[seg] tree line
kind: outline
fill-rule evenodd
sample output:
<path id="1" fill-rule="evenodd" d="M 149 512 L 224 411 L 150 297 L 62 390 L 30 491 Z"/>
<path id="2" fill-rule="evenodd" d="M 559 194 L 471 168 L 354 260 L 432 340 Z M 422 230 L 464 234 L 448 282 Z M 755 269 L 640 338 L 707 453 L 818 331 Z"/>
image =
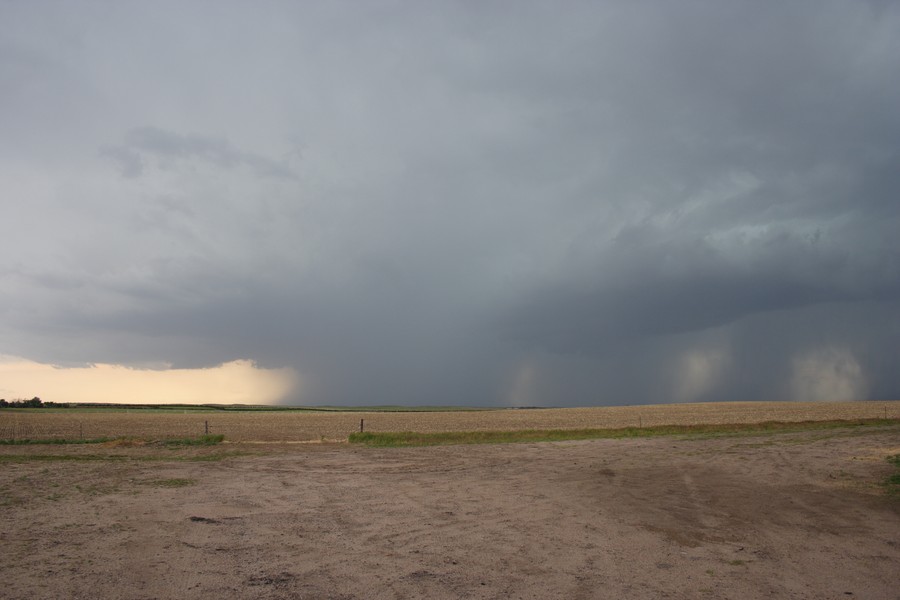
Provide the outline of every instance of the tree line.
<path id="1" fill-rule="evenodd" d="M 62 408 L 67 408 L 68 404 L 60 404 L 52 402 L 44 402 L 37 396 L 29 400 L 23 399 L 19 399 L 8 401 L 5 399 L 0 399 L 0 408 L 43 408 L 47 407 Z"/>

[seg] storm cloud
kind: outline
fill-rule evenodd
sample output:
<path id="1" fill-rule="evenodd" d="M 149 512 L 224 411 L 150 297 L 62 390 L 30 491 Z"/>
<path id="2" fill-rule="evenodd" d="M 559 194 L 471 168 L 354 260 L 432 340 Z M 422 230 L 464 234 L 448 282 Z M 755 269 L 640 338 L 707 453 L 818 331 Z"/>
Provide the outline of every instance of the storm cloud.
<path id="1" fill-rule="evenodd" d="M 0 8 L 0 196 L 5 250 L 0 257 L 0 353 L 66 368 L 93 364 L 204 369 L 240 361 L 296 372 L 299 383 L 282 401 L 315 404 L 384 404 L 588 405 L 717 400 L 824 400 L 900 397 L 900 77 L 900 7 L 888 2 L 810 2 L 759 2 L 359 3 L 4 3 Z"/>

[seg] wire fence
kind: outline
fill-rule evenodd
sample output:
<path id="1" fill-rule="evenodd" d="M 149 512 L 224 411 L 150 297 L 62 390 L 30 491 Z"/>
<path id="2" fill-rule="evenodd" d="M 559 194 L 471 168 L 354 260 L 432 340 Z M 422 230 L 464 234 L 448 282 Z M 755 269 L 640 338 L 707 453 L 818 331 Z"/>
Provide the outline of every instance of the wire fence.
<path id="1" fill-rule="evenodd" d="M 554 409 L 428 412 L 362 412 L 264 411 L 233 412 L 189 410 L 185 411 L 107 410 L 91 412 L 78 409 L 0 409 L 0 440 L 46 439 L 73 440 L 125 437 L 162 440 L 196 437 L 206 434 L 224 435 L 227 442 L 297 442 L 346 440 L 348 435 L 359 430 L 363 421 L 366 431 L 413 431 L 422 432 L 640 427 L 667 425 L 723 424 L 867 419 L 900 419 L 900 401 L 887 402 L 793 403 L 752 402 Z"/>

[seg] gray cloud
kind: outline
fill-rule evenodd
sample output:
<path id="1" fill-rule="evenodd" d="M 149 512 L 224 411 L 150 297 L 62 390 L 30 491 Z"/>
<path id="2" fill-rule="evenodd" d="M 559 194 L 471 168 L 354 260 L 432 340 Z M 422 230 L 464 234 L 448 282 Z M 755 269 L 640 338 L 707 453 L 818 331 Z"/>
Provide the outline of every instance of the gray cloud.
<path id="1" fill-rule="evenodd" d="M 305 384 L 296 401 L 330 403 L 579 404 L 822 397 L 895 398 L 900 390 L 895 349 L 900 337 L 900 169 L 900 80 L 895 77 L 900 11 L 892 2 L 790 2 L 770 7 L 751 2 L 622 3 L 519 4 L 514 11 L 489 5 L 273 4 L 264 12 L 226 1 L 212 16 L 200 4 L 171 4 L 172 13 L 139 5 L 57 4 L 44 12 L 19 3 L 0 7 L 0 73 L 17 84 L 0 102 L 0 177 L 9 251 L 0 260 L 0 352 L 60 364 L 96 362 L 206 366 L 240 358 L 297 369 Z"/>
<path id="2" fill-rule="evenodd" d="M 499 321 L 512 339 L 528 340 L 559 352 L 587 352 L 613 349 L 622 338 L 680 333 L 727 325 L 748 316 L 830 303 L 851 303 L 869 300 L 892 301 L 900 295 L 898 253 L 885 246 L 872 255 L 853 243 L 874 230 L 874 224 L 866 223 L 867 227 L 845 232 L 773 230 L 728 242 L 738 247 L 718 247 L 716 239 L 666 240 L 656 228 L 623 231 L 592 271 L 580 270 L 577 279 L 534 291 L 512 310 L 505 308 Z"/>
<path id="3" fill-rule="evenodd" d="M 259 177 L 267 177 L 296 179 L 296 175 L 288 165 L 253 153 L 235 149 L 226 139 L 193 134 L 182 135 L 152 127 L 140 127 L 128 131 L 125 136 L 124 144 L 117 146 L 105 146 L 101 148 L 100 154 L 113 160 L 119 168 L 123 176 L 131 178 L 142 174 L 145 160 L 152 157 L 161 165 L 186 161 L 196 158 L 213 164 L 224 169 L 232 169 L 242 166 L 247 167 Z"/>
<path id="4" fill-rule="evenodd" d="M 100 149 L 99 154 L 104 157 L 108 158 L 114 162 L 123 177 L 130 178 L 138 177 L 143 173 L 144 163 L 141 153 L 132 148 L 125 146 L 105 146 Z"/>

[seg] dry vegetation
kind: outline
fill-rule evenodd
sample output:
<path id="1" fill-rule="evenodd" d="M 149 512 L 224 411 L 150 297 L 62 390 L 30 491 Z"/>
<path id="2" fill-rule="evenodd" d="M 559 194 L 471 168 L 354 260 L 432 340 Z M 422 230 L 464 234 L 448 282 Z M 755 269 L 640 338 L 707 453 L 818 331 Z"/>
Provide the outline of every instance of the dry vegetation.
<path id="1" fill-rule="evenodd" d="M 153 439 L 182 438 L 204 434 L 208 422 L 209 434 L 223 434 L 226 440 L 234 442 L 275 441 L 296 442 L 346 440 L 349 434 L 358 431 L 362 418 L 367 432 L 394 432 L 405 431 L 426 432 L 643 427 L 666 425 L 725 424 L 756 423 L 770 421 L 792 422 L 886 418 L 900 418 L 900 401 L 888 402 L 806 403 L 770 402 L 750 402 L 520 410 L 424 412 L 323 412 L 299 411 L 257 412 L 163 412 L 114 410 L 93 412 L 70 409 L 56 412 L 38 409 L 0 412 L 0 439 L 94 438 L 123 436 Z"/>
<path id="2" fill-rule="evenodd" d="M 900 503 L 893 482 L 897 469 L 885 459 L 900 454 L 900 424 L 754 435 L 627 438 L 561 442 L 403 448 L 378 448 L 345 444 L 240 444 L 196 447 L 128 439 L 102 444 L 0 446 L 0 546 L 4 551 L 2 598 L 26 600 L 52 598 L 265 599 L 528 598 L 817 599 L 836 598 L 897 599 L 897 567 L 900 563 Z M 477 415 L 496 428 L 496 418 L 533 419 L 609 412 L 580 410 L 445 414 L 372 415 L 403 426 L 436 418 L 449 427 Z M 316 415 L 246 414 L 224 415 L 269 426 L 310 421 Z M 759 413 L 758 418 L 834 418 L 836 406 L 823 405 L 813 414 Z M 170 421 L 150 415 L 160 427 Z"/>
<path id="3" fill-rule="evenodd" d="M 0 445 L 0 544 L 5 550 L 3 598 L 285 598 L 597 598 L 691 598 L 897 598 L 896 573 L 900 558 L 900 475 L 900 402 L 837 404 L 756 403 L 462 412 L 249 412 L 146 410 L 0 410 L 0 437 L 63 438 L 132 436 L 95 444 Z M 404 448 L 381 448 L 347 444 L 253 443 L 346 440 L 363 418 L 368 431 L 470 431 L 644 427 L 713 425 L 819 421 L 816 430 L 755 434 L 597 439 L 582 441 Z M 231 445 L 195 445 L 206 422 Z M 864 419 L 879 426 L 828 428 L 822 421 L 859 423 Z"/>

